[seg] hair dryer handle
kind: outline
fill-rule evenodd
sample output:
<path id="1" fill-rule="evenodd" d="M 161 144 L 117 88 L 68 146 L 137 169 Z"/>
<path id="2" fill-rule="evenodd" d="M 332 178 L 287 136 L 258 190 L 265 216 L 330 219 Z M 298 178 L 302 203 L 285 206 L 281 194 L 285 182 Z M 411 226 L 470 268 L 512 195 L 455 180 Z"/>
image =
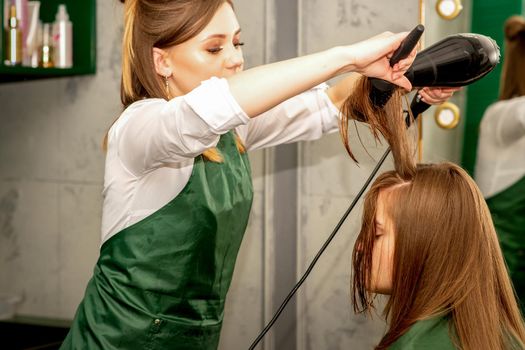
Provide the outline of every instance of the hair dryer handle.
<path id="1" fill-rule="evenodd" d="M 419 93 L 417 93 L 412 100 L 410 105 L 410 109 L 412 114 L 414 118 L 414 120 L 422 113 L 427 110 L 430 106 L 431 105 L 421 100 Z M 407 115 L 405 120 L 406 122 L 407 127 L 410 127 L 411 123 L 410 113 L 409 115 Z"/>
<path id="2" fill-rule="evenodd" d="M 424 25 L 418 24 L 407 36 L 402 42 L 399 47 L 394 53 L 390 59 L 389 63 L 391 67 L 392 67 L 402 59 L 406 58 L 410 54 L 417 44 L 419 40 L 425 29 Z"/>

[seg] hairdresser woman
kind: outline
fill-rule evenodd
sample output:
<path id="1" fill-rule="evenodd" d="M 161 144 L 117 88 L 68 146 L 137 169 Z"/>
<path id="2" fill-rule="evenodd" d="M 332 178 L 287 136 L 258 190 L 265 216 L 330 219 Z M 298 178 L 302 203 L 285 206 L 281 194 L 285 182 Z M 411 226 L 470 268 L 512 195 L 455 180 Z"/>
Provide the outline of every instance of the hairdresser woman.
<path id="1" fill-rule="evenodd" d="M 247 224 L 252 198 L 252 183 L 246 151 L 287 142 L 316 139 L 326 132 L 337 129 L 337 112 L 320 83 L 340 74 L 354 71 L 365 75 L 383 78 L 409 90 L 411 85 L 403 75 L 413 60 L 415 52 L 390 69 L 387 58 L 399 45 L 405 34 L 386 34 L 352 45 L 333 48 L 319 53 L 243 71 L 242 43 L 239 25 L 230 2 L 223 0 L 176 1 L 126 0 L 121 96 L 125 110 L 108 131 L 100 257 L 62 349 L 216 349 L 219 339 L 226 294 L 230 284 L 236 257 Z M 346 81 L 328 91 L 337 106 L 348 93 Z M 447 98 L 436 92 L 435 98 Z"/>

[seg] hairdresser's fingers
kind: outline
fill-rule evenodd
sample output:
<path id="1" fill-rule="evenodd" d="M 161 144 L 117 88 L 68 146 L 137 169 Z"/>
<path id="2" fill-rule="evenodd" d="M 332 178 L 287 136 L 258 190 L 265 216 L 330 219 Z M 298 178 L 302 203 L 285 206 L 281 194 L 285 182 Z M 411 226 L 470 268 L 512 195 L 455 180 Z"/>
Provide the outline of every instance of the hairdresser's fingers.
<path id="1" fill-rule="evenodd" d="M 430 104 L 440 104 L 444 102 L 450 98 L 453 94 L 453 91 L 443 91 L 442 89 L 438 88 L 424 88 L 418 92 L 423 102 Z"/>
<path id="2" fill-rule="evenodd" d="M 452 92 L 452 93 L 462 90 L 462 87 L 455 87 L 451 88 L 442 88 L 440 89 L 444 92 Z"/>
<path id="3" fill-rule="evenodd" d="M 392 67 L 393 71 L 397 73 L 397 72 L 401 72 L 403 75 L 408 70 L 413 63 L 416 56 L 417 51 L 414 49 L 407 57 L 401 60 Z"/>
<path id="4" fill-rule="evenodd" d="M 388 55 L 392 55 L 394 51 L 398 48 L 402 40 L 406 37 L 407 33 L 406 32 L 394 34 L 388 32 L 384 32 L 369 39 L 353 45 L 355 65 L 356 65 L 358 69 L 363 68 L 372 63 L 380 59 L 384 59 Z"/>
<path id="5" fill-rule="evenodd" d="M 408 79 L 403 75 L 397 75 L 394 73 L 393 73 L 391 82 L 403 88 L 407 91 L 409 91 L 412 89 L 412 85 Z"/>
<path id="6" fill-rule="evenodd" d="M 436 99 L 439 99 L 443 101 L 449 98 L 456 92 L 462 89 L 460 88 L 462 87 L 442 88 L 427 87 L 427 88 L 422 89 L 432 97 Z"/>
<path id="7" fill-rule="evenodd" d="M 386 32 L 377 37 L 381 40 L 386 43 L 387 43 L 387 51 L 384 55 L 391 57 L 393 54 L 399 47 L 401 43 L 406 37 L 408 34 L 408 32 L 402 32 L 394 34 L 390 32 Z"/>
<path id="8" fill-rule="evenodd" d="M 434 105 L 436 104 L 440 104 L 444 102 L 448 99 L 448 97 L 440 98 L 435 98 L 428 95 L 423 92 L 420 92 L 420 96 L 422 101 L 426 103 Z"/>
<path id="9" fill-rule="evenodd" d="M 387 56 L 392 54 L 399 46 L 402 40 L 406 37 L 407 33 L 400 33 L 396 34 L 384 33 L 383 34 L 367 40 L 349 46 L 351 58 L 354 63 L 353 68 L 354 71 L 369 77 L 375 77 L 387 80 L 391 78 L 392 69 L 389 64 Z"/>
<path id="10" fill-rule="evenodd" d="M 424 87 L 422 90 L 426 92 L 430 95 L 436 97 L 440 96 L 440 94 L 445 93 L 453 93 L 461 90 L 463 88 L 461 87 Z"/>

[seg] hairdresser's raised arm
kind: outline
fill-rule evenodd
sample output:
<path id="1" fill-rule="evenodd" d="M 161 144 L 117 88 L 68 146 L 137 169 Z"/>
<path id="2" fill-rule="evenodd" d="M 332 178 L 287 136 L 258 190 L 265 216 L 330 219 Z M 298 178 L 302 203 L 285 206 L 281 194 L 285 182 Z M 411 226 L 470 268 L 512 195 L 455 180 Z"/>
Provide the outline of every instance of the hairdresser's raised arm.
<path id="1" fill-rule="evenodd" d="M 415 50 L 405 59 L 390 67 L 388 58 L 397 49 L 407 33 L 384 33 L 370 39 L 352 45 L 337 47 L 313 54 L 250 69 L 228 78 L 231 92 L 239 104 L 250 117 L 254 117 L 291 97 L 340 74 L 351 72 L 356 72 L 367 76 L 380 78 L 392 82 L 410 91 L 411 85 L 404 74 L 413 62 L 416 52 Z"/>

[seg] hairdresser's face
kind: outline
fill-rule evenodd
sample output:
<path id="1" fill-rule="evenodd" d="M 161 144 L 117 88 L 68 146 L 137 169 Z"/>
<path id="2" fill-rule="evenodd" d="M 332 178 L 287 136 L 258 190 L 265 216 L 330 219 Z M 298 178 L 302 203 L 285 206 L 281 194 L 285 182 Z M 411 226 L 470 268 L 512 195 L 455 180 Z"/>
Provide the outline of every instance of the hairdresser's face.
<path id="1" fill-rule="evenodd" d="M 394 231 L 391 219 L 385 211 L 385 201 L 388 200 L 388 193 L 383 190 L 378 195 L 376 217 L 375 216 L 376 234 L 372 258 L 371 291 L 376 293 L 385 294 L 390 294 L 392 287 L 392 273 L 394 246 L 395 240 Z"/>
<path id="2" fill-rule="evenodd" d="M 243 69 L 243 62 L 242 43 L 240 37 L 240 27 L 232 7 L 226 1 L 218 10 L 210 22 L 201 32 L 191 39 L 168 50 L 169 58 L 172 69 L 172 75 L 170 81 L 172 94 L 181 95 L 188 93 L 196 87 L 203 81 L 213 77 L 229 77 Z"/>

